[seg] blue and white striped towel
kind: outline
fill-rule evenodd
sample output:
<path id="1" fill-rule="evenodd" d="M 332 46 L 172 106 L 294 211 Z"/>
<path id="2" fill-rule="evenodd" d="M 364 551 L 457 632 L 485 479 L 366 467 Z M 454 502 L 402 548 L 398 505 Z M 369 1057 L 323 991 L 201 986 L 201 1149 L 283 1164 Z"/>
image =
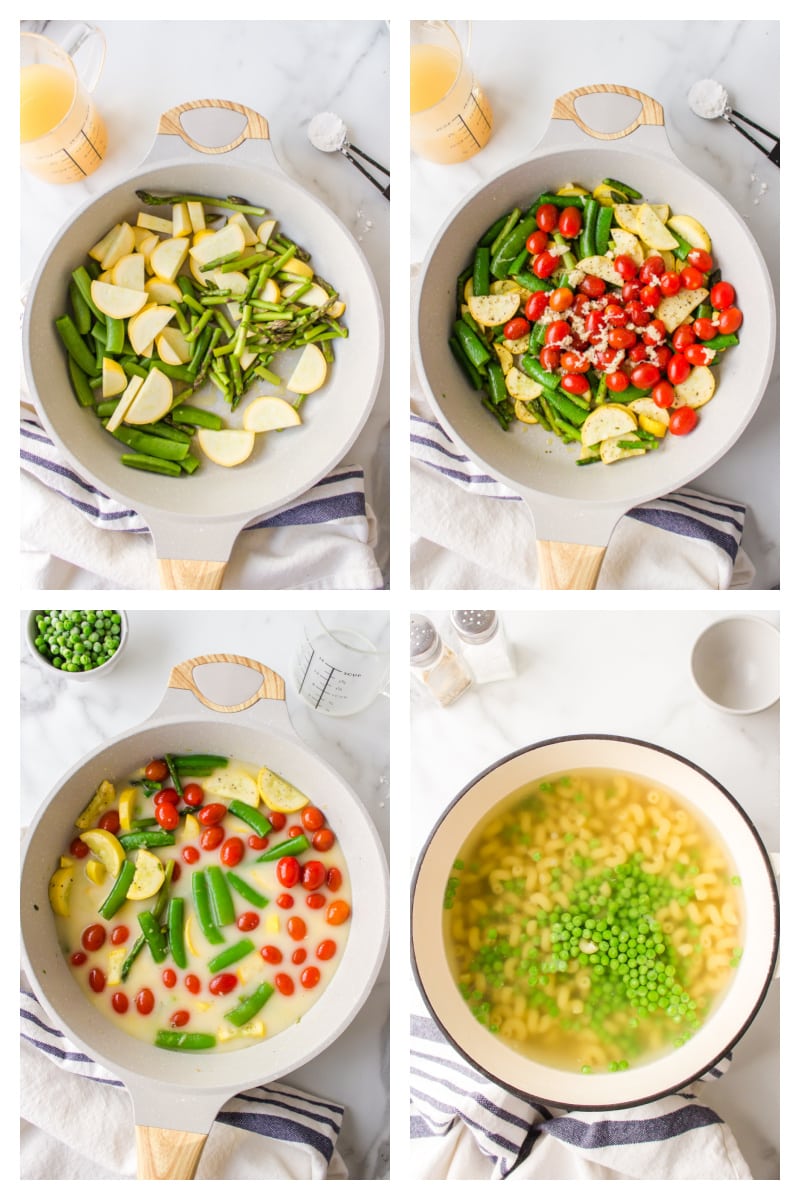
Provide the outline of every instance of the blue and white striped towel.
<path id="1" fill-rule="evenodd" d="M 136 1161 L 132 1106 L 121 1082 L 75 1047 L 54 1025 L 24 980 L 20 990 L 21 1046 L 21 1179 L 136 1179 Z M 347 1179 L 347 1169 L 336 1148 L 344 1113 L 343 1106 L 277 1082 L 234 1096 L 219 1112 L 200 1159 L 196 1179 Z"/>
<path id="2" fill-rule="evenodd" d="M 411 1018 L 411 1174 L 420 1179 L 695 1179 L 749 1179 L 753 1178 L 729 1127 L 709 1108 L 697 1100 L 701 1085 L 722 1075 L 730 1063 L 729 1056 L 687 1090 L 634 1108 L 607 1112 L 563 1111 L 515 1096 L 479 1074 L 451 1045 L 421 1007 Z"/>
<path id="3" fill-rule="evenodd" d="M 158 588 L 158 573 L 148 528 L 136 512 L 114 501 L 76 474 L 29 409 L 20 420 L 20 450 L 22 470 L 21 500 L 23 587 L 40 588 Z M 364 471 L 361 466 L 341 464 L 307 492 L 269 517 L 254 519 L 237 539 L 225 575 L 225 588 L 381 589 L 384 584 L 374 551 L 378 535 L 374 516 L 366 501 Z"/>
<path id="4" fill-rule="evenodd" d="M 410 438 L 412 465 L 412 587 L 421 588 L 503 587 L 536 588 L 538 569 L 535 540 L 531 536 L 530 516 L 516 494 L 487 474 L 460 451 L 422 403 L 412 397 Z M 747 587 L 754 577 L 753 565 L 741 546 L 746 510 L 742 504 L 707 495 L 690 486 L 633 509 L 617 524 L 603 562 L 598 587 L 602 589 L 662 588 L 721 589 Z"/>

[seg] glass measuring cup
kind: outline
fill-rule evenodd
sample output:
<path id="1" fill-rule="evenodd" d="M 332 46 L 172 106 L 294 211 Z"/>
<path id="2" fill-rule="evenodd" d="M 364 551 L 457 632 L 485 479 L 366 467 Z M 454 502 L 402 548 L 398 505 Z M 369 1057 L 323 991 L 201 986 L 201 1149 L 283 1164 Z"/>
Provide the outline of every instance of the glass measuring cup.
<path id="1" fill-rule="evenodd" d="M 319 612 L 310 616 L 304 627 L 304 637 L 296 652 L 292 665 L 292 677 L 298 693 L 311 708 L 330 716 L 348 716 L 363 710 L 385 689 L 388 676 L 388 654 L 363 633 L 353 628 L 330 628 Z"/>
<path id="2" fill-rule="evenodd" d="M 464 28 L 465 48 L 452 23 L 445 21 L 411 21 L 410 95 L 411 99 L 411 148 L 414 153 L 430 161 L 445 164 L 466 161 L 485 146 L 491 135 L 493 123 L 492 109 L 487 97 L 475 78 L 467 59 L 471 42 L 471 21 L 459 22 Z"/>
<path id="3" fill-rule="evenodd" d="M 90 97 L 102 71 L 105 55 L 105 36 L 98 27 L 79 22 L 70 29 L 63 47 L 40 33 L 21 32 L 20 37 L 20 143 L 21 165 L 27 171 L 48 182 L 67 183 L 84 179 L 101 164 L 107 147 L 107 133 L 105 125 Z M 81 50 L 81 75 L 73 58 Z"/>

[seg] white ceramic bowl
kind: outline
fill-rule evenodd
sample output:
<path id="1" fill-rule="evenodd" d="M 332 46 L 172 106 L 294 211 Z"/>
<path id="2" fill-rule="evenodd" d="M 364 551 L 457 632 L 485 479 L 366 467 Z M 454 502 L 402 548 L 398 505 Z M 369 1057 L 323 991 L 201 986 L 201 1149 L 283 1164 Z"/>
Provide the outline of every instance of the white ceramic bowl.
<path id="1" fill-rule="evenodd" d="M 35 639 L 38 633 L 36 619 L 44 610 L 31 610 L 26 623 L 26 637 L 28 648 L 33 657 L 43 666 L 46 671 L 61 678 L 73 681 L 84 681 L 95 680 L 99 677 L 108 674 L 117 665 L 128 639 L 129 625 L 126 613 L 122 610 L 114 609 L 121 616 L 120 635 L 120 643 L 114 654 L 102 664 L 87 671 L 66 671 L 54 665 L 36 646 Z"/>
<path id="2" fill-rule="evenodd" d="M 737 715 L 753 714 L 768 708 L 778 700 L 780 687 L 780 637 L 778 628 L 762 618 L 743 616 L 726 618 L 710 625 L 696 640 L 691 657 L 691 670 L 693 681 L 703 697 L 718 710 Z"/>

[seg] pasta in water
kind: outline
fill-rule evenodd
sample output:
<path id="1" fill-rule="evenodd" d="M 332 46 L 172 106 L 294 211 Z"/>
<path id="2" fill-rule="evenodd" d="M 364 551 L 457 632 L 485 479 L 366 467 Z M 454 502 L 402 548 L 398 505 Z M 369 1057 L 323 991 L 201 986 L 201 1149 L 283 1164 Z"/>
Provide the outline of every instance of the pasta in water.
<path id="1" fill-rule="evenodd" d="M 697 814 L 681 800 L 650 781 L 604 769 L 583 769 L 535 781 L 505 798 L 468 837 L 454 864 L 444 896 L 444 932 L 451 970 L 475 1018 L 515 1050 L 555 1068 L 585 1072 L 622 1070 L 664 1054 L 689 1039 L 711 1012 L 742 956 L 743 927 L 738 880 L 721 846 Z"/>

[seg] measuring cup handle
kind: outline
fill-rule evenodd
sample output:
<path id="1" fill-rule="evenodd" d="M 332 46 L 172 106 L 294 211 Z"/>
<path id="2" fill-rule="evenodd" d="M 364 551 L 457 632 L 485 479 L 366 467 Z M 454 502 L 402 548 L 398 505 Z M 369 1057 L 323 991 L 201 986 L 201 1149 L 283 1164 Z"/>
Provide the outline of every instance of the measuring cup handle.
<path id="1" fill-rule="evenodd" d="M 83 66 L 85 73 L 79 71 L 82 82 L 87 91 L 92 92 L 98 83 L 104 65 L 106 53 L 106 39 L 104 33 L 98 26 L 79 21 L 70 30 L 62 47 L 73 60 L 75 55 L 82 47 L 94 41 L 92 53 Z"/>
<path id="2" fill-rule="evenodd" d="M 265 118 L 253 110 L 236 102 L 219 99 L 202 99 L 179 104 L 161 115 L 157 131 L 157 135 L 177 135 L 191 148 L 203 154 L 223 154 L 235 149 L 248 140 L 258 140 L 269 141 L 269 125 Z M 246 118 L 246 125 L 237 137 L 227 144 L 220 146 L 204 146 L 186 132 L 181 122 L 182 115 L 191 110 L 211 108 L 237 112 Z"/>
<path id="3" fill-rule="evenodd" d="M 285 686 L 283 678 L 262 663 L 247 657 L 225 654 L 201 656 L 184 661 L 172 668 L 168 682 L 169 688 L 191 692 L 198 701 L 211 710 L 220 713 L 236 713 L 248 709 L 262 699 L 285 701 Z M 201 691 L 195 682 L 193 674 L 196 667 L 211 663 L 229 663 L 248 667 L 262 675 L 262 682 L 253 694 L 245 700 L 235 705 L 220 705 L 213 701 Z"/>
<path id="4" fill-rule="evenodd" d="M 630 135 L 638 128 L 645 125 L 664 127 L 664 115 L 662 105 L 648 95 L 630 87 L 619 85 L 604 84 L 586 86 L 569 91 L 555 100 L 551 117 L 555 120 L 572 120 L 586 135 L 599 140 L 616 140 Z M 593 129 L 579 116 L 574 103 L 580 97 L 593 94 L 617 94 L 627 96 L 640 102 L 641 109 L 634 121 L 621 130 L 610 132 L 601 132 Z"/>

